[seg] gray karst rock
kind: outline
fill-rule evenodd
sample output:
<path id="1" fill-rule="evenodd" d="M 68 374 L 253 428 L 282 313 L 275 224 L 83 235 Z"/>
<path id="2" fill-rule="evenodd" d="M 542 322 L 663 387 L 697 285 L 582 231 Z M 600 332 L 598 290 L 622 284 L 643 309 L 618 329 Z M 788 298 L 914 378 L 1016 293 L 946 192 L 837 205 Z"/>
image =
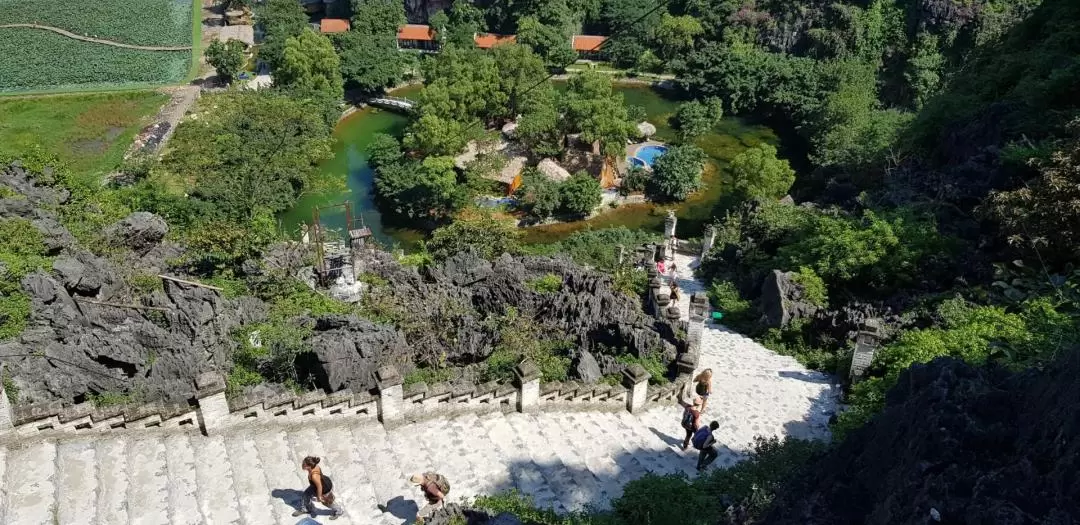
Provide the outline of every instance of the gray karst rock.
<path id="1" fill-rule="evenodd" d="M 401 333 L 387 325 L 380 325 L 352 316 L 333 315 L 320 317 L 314 321 L 314 334 L 310 340 L 313 355 L 309 362 L 304 363 L 305 370 L 319 387 L 330 392 L 348 388 L 358 391 L 363 391 L 374 387 L 374 373 L 380 366 L 402 361 L 410 352 Z"/>
<path id="2" fill-rule="evenodd" d="M 601 367 L 594 356 L 586 350 L 581 350 L 575 358 L 571 366 L 576 377 L 587 384 L 593 384 L 598 382 L 603 375 Z"/>
<path id="3" fill-rule="evenodd" d="M 104 233 L 107 239 L 114 243 L 128 247 L 140 253 L 144 253 L 162 241 L 169 231 L 168 226 L 164 219 L 152 213 L 139 211 L 132 213 L 123 219 L 106 228 Z"/>
<path id="4" fill-rule="evenodd" d="M 794 272 L 782 272 L 774 269 L 770 274 L 767 274 L 761 288 L 760 303 L 765 323 L 768 327 L 779 328 L 787 326 L 792 320 L 811 318 L 818 308 L 804 299 L 802 286 L 793 281 Z"/>

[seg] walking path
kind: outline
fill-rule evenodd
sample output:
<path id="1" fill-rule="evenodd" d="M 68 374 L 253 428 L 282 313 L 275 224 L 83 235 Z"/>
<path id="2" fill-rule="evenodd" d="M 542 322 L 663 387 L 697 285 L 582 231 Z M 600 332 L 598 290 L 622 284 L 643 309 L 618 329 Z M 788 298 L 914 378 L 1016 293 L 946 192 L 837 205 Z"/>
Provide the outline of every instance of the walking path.
<path id="1" fill-rule="evenodd" d="M 0 29 L 7 28 L 30 28 L 51 31 L 73 39 L 116 47 L 130 49 L 152 51 L 189 51 L 193 48 L 190 46 L 145 46 L 129 44 L 77 34 L 57 27 L 35 24 L 18 23 L 16 24 L 6 24 L 0 25 Z"/>
<path id="2" fill-rule="evenodd" d="M 334 480 L 336 494 L 347 515 L 334 523 L 397 525 L 411 522 L 421 495 L 406 482 L 411 473 L 435 469 L 451 481 L 450 501 L 517 488 L 541 504 L 563 511 L 591 504 L 603 507 L 620 494 L 624 484 L 647 473 L 692 473 L 697 453 L 678 450 L 683 434 L 678 406 L 655 407 L 641 414 L 591 412 L 473 415 L 437 419 L 388 430 L 376 422 L 334 419 L 303 426 L 270 423 L 233 429 L 225 435 L 205 437 L 196 432 L 154 431 L 86 435 L 67 440 L 43 440 L 0 447 L 0 523 L 37 524 L 275 524 L 286 525 L 328 523 L 326 513 L 312 522 L 290 516 L 307 484 L 299 465 L 305 455 L 321 456 L 324 472 Z M 757 435 L 792 435 L 809 438 L 827 438 L 827 420 L 836 407 L 837 391 L 823 375 L 805 370 L 791 358 L 780 356 L 717 324 L 704 329 L 701 364 L 714 370 L 714 390 L 705 416 L 719 421 L 720 456 L 714 465 L 724 467 L 739 461 Z M 683 291 L 694 292 L 703 286 L 690 273 L 694 260 L 677 255 Z M 379 513 L 375 503 L 390 501 L 389 513 Z M 689 293 L 680 298 L 685 313 Z"/>

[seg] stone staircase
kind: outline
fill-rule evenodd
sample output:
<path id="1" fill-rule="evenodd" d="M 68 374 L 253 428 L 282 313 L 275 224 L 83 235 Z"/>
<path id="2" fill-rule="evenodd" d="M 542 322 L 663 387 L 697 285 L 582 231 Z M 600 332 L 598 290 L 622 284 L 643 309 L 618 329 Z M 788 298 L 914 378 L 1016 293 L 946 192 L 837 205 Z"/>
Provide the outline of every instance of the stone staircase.
<path id="1" fill-rule="evenodd" d="M 370 415 L 345 415 L 329 410 L 300 419 L 256 417 L 203 436 L 196 425 L 73 434 L 16 435 L 0 447 L 0 524 L 189 525 L 201 524 L 304 525 L 327 523 L 328 511 L 313 519 L 291 517 L 307 484 L 299 465 L 305 455 L 319 456 L 347 515 L 333 523 L 396 525 L 412 522 L 421 497 L 406 480 L 411 473 L 434 470 L 446 475 L 452 484 L 450 501 L 517 488 L 541 505 L 563 512 L 591 505 L 603 508 L 621 494 L 623 485 L 648 473 L 694 475 L 696 452 L 679 450 L 684 431 L 679 426 L 681 407 L 655 404 L 630 414 L 618 403 L 610 406 L 595 404 L 548 405 L 541 412 L 469 413 L 387 428 Z M 707 321 L 701 332 L 699 369 L 714 369 L 713 391 L 704 418 L 721 423 L 717 435 L 720 455 L 714 466 L 722 469 L 742 459 L 756 436 L 786 436 L 820 439 L 829 437 L 827 422 L 836 409 L 839 390 L 828 376 L 807 370 L 790 357 L 777 355 L 750 339 Z M 690 294 L 702 288 L 693 275 L 695 260 L 677 253 L 683 292 L 679 311 L 688 312 Z M 377 503 L 389 503 L 389 512 L 378 512 Z M 215 412 L 209 408 L 198 417 L 208 418 Z"/>
<path id="2" fill-rule="evenodd" d="M 335 523 L 396 525 L 413 521 L 420 494 L 405 479 L 412 473 L 433 470 L 446 474 L 452 483 L 451 500 L 498 492 L 514 487 L 534 497 L 537 503 L 563 512 L 590 504 L 602 506 L 621 493 L 622 485 L 647 473 L 692 473 L 696 456 L 671 445 L 681 438 L 674 408 L 657 408 L 640 416 L 665 426 L 652 432 L 639 417 L 623 412 L 599 412 L 469 415 L 402 426 L 389 431 L 376 422 L 350 423 L 337 419 L 302 427 L 255 426 L 235 428 L 222 437 L 177 430 L 103 435 L 11 445 L 0 449 L 0 470 L 4 479 L 0 499 L 0 524 L 46 524 L 281 524 L 312 523 L 291 516 L 307 481 L 298 465 L 305 455 L 321 456 L 324 472 L 334 480 L 336 494 L 347 514 Z M 389 513 L 380 513 L 375 504 L 390 501 Z M 326 523 L 329 511 L 325 511 L 315 520 Z M 726 457 L 720 463 L 736 461 L 736 457 Z"/>

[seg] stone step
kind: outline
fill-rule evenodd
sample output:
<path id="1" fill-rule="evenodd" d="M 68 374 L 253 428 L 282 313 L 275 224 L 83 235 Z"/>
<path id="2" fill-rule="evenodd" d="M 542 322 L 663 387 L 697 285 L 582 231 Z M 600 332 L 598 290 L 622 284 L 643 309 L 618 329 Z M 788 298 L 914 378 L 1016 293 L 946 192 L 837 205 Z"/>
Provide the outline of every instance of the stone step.
<path id="1" fill-rule="evenodd" d="M 195 468 L 201 514 L 206 522 L 225 525 L 241 523 L 241 516 L 238 508 L 234 477 L 222 436 L 211 436 L 200 438 L 198 446 L 195 450 Z"/>
<path id="2" fill-rule="evenodd" d="M 346 516 L 351 523 L 372 523 L 380 512 L 377 508 L 370 478 L 379 475 L 361 464 L 356 449 L 354 439 L 348 428 L 342 427 L 329 427 L 318 430 L 320 441 L 325 449 L 326 456 L 323 461 L 332 466 L 335 474 L 332 478 L 335 484 L 334 493 L 338 503 L 345 510 Z"/>
<path id="3" fill-rule="evenodd" d="M 192 439 L 201 440 L 201 435 L 192 436 L 186 433 L 166 435 L 163 439 L 165 447 L 169 489 L 168 504 L 170 511 L 170 521 L 172 525 L 197 525 L 204 522 L 199 508 L 195 467 L 194 451 L 192 447 Z"/>
<path id="4" fill-rule="evenodd" d="M 44 442 L 10 450 L 6 460 L 7 466 L 4 481 L 4 485 L 7 492 L 7 508 L 5 518 L 5 523 L 34 525 L 39 524 L 43 525 L 55 523 L 56 518 L 56 508 L 54 504 L 57 454 L 57 448 L 54 443 Z"/>
<path id="5" fill-rule="evenodd" d="M 0 523 L 9 523 L 6 519 L 7 513 L 8 485 L 5 477 L 8 453 L 8 448 L 0 448 Z"/>
<path id="6" fill-rule="evenodd" d="M 267 430 L 266 431 L 236 432 L 224 436 L 224 444 L 233 475 L 235 490 L 238 496 L 238 511 L 244 523 L 272 523 L 276 521 L 271 493 L 273 489 L 274 480 L 268 479 L 255 444 Z"/>
<path id="7" fill-rule="evenodd" d="M 57 502 L 57 522 L 62 524 L 81 525 L 92 525 L 96 512 L 95 504 L 97 485 L 95 449 L 91 443 L 83 442 L 66 442 L 58 444 L 57 461 L 57 494 L 61 496 Z"/>
<path id="8" fill-rule="evenodd" d="M 268 429 L 255 435 L 252 440 L 252 445 L 256 452 L 266 478 L 271 500 L 270 509 L 274 518 L 268 523 L 276 523 L 284 525 L 294 525 L 298 520 L 290 516 L 300 503 L 300 491 L 307 487 L 307 481 L 300 468 L 302 458 L 294 458 L 290 449 L 286 431 L 279 429 Z"/>
<path id="9" fill-rule="evenodd" d="M 168 476 L 164 445 L 158 434 L 152 434 L 148 436 L 130 440 L 125 452 L 128 458 L 128 467 L 126 473 L 128 477 L 128 488 L 127 492 L 128 512 L 132 522 L 142 525 L 168 525 L 170 521 L 168 503 Z"/>
<path id="10" fill-rule="evenodd" d="M 495 444 L 500 462 L 507 466 L 510 473 L 510 485 L 533 498 L 535 504 L 541 508 L 551 508 L 565 511 L 543 470 L 529 454 L 528 446 L 511 423 L 512 419 L 529 416 L 521 414 L 510 414 L 505 416 L 495 415 L 481 422 L 487 431 L 486 435 Z"/>
<path id="11" fill-rule="evenodd" d="M 120 523 L 128 523 L 129 519 L 127 503 L 127 491 L 129 480 L 127 473 L 128 459 L 126 452 L 128 438 L 119 435 L 108 439 L 101 440 L 95 443 L 95 455 L 98 489 L 96 503 L 97 512 L 95 516 L 95 522 L 99 525 L 108 525 Z"/>

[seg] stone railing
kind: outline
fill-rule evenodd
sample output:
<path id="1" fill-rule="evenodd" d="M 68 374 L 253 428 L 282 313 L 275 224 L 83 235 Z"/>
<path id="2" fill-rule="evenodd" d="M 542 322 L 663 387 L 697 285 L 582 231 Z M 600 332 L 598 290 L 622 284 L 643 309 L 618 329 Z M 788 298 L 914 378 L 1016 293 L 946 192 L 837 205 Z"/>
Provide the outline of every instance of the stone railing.
<path id="1" fill-rule="evenodd" d="M 66 407 L 58 403 L 11 406 L 0 384 L 0 436 L 30 436 L 46 434 L 79 434 L 159 428 L 189 428 L 210 435 L 233 426 L 271 421 L 287 422 L 332 418 L 375 419 L 388 426 L 465 413 L 595 410 L 627 410 L 633 414 L 653 405 L 675 402 L 697 367 L 701 337 L 709 302 L 703 293 L 691 297 L 689 322 L 679 319 L 678 309 L 657 287 L 650 290 L 649 300 L 652 306 L 666 314 L 661 318 L 674 328 L 686 331 L 686 341 L 675 362 L 676 380 L 663 385 L 649 385 L 650 374 L 640 365 L 632 365 L 625 370 L 619 384 L 586 384 L 578 382 L 540 382 L 540 371 L 534 363 L 526 361 L 516 366 L 514 382 L 493 382 L 467 387 L 455 387 L 449 384 L 416 384 L 405 387 L 397 368 L 386 366 L 376 373 L 376 387 L 370 392 L 341 391 L 329 394 L 321 392 L 293 393 L 271 396 L 243 395 L 226 398 L 224 377 L 215 373 L 201 374 L 196 381 L 196 396 L 187 404 L 152 403 L 136 406 L 95 408 L 90 402 Z"/>

